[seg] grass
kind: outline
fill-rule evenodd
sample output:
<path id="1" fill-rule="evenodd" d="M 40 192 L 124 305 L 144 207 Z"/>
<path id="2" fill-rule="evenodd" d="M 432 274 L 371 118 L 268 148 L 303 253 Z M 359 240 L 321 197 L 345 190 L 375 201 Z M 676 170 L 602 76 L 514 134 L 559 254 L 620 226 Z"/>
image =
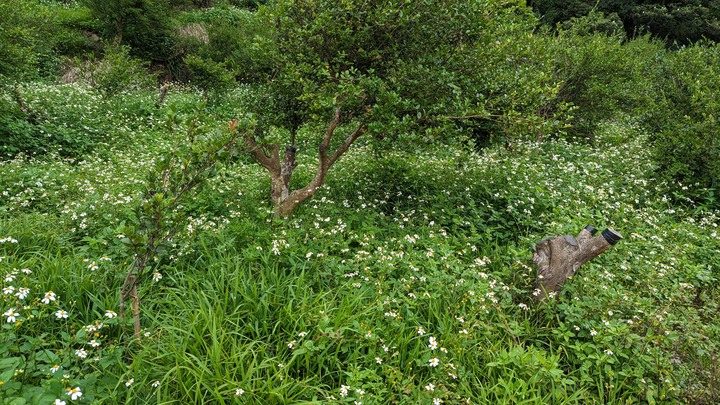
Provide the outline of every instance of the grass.
<path id="1" fill-rule="evenodd" d="M 224 404 L 355 403 L 376 404 L 459 403 L 715 403 L 720 395 L 718 367 L 718 213 L 674 204 L 662 194 L 673 189 L 651 178 L 653 166 L 641 132 L 629 122 L 606 123 L 593 146 L 558 141 L 516 143 L 511 150 L 491 147 L 478 153 L 459 146 L 415 153 L 393 152 L 375 160 L 371 147 L 359 143 L 335 166 L 326 186 L 288 222 L 273 221 L 267 200 L 269 183 L 261 170 L 244 157 L 218 165 L 215 175 L 175 214 L 183 217 L 182 230 L 151 270 L 160 276 L 141 284 L 143 336 L 133 339 L 127 326 L 107 311 L 119 311 L 119 288 L 133 258 L 122 234 L 133 219 L 153 163 L 167 154 L 172 141 L 163 123 L 169 107 L 146 109 L 152 99 L 145 94 L 125 95 L 127 111 L 85 90 L 73 92 L 74 98 L 85 95 L 87 122 L 98 122 L 98 104 L 114 106 L 102 125 L 119 129 L 81 158 L 21 157 L 0 162 L 0 266 L 2 289 L 14 288 L 0 296 L 0 310 L 19 313 L 12 323 L 4 316 L 0 333 L 0 395 L 2 403 L 52 403 L 57 399 L 75 403 L 213 403 Z M 587 224 L 618 229 L 626 238 L 608 252 L 585 265 L 556 298 L 539 304 L 532 301 L 533 270 L 530 257 L 534 243 L 545 237 L 577 232 Z M 202 107 L 201 98 L 181 92 L 168 97 L 182 115 L 200 110 L 206 127 L 221 126 L 228 106 Z M 62 97 L 62 91 L 44 91 L 35 83 L 40 106 Z M 306 156 L 298 166 L 299 177 L 311 175 L 315 162 Z M 73 401 L 66 390 L 77 386 L 84 395 Z M 46 305 L 41 300 L 52 289 L 58 299 Z M 31 289 L 27 298 L 17 297 L 19 287 Z M 69 312 L 67 320 L 54 315 L 58 309 Z"/>

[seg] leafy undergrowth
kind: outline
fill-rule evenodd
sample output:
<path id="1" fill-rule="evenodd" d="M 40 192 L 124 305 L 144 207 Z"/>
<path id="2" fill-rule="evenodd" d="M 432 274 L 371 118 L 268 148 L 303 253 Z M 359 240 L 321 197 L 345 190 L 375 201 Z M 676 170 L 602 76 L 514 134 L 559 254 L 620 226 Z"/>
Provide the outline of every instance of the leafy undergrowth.
<path id="1" fill-rule="evenodd" d="M 216 174 L 182 210 L 188 217 L 165 257 L 157 262 L 141 287 L 144 334 L 135 340 L 119 317 L 119 289 L 132 258 L 121 234 L 135 213 L 148 172 L 171 144 L 162 126 L 163 110 L 128 113 L 128 126 L 120 113 L 113 116 L 124 142 L 117 148 L 110 139 L 82 158 L 20 158 L 0 163 L 0 257 L 2 329 L 0 336 L 0 397 L 4 403 L 213 403 L 362 403 L 366 404 L 511 403 L 716 403 L 720 398 L 718 295 L 718 214 L 670 204 L 661 191 L 670 188 L 648 177 L 653 168 L 642 135 L 629 123 L 606 124 L 594 147 L 563 142 L 521 143 L 476 153 L 453 148 L 413 154 L 389 152 L 378 158 L 368 146 L 359 145 L 340 161 L 323 189 L 288 222 L 273 221 L 267 201 L 269 185 L 261 170 L 246 160 L 217 166 Z M 534 242 L 549 236 L 577 232 L 587 225 L 616 228 L 625 238 L 611 250 L 584 266 L 556 297 L 540 304 L 533 301 L 534 272 L 530 258 Z M 195 112 L 196 98 L 176 96 L 176 110 Z M 310 177 L 315 164 L 311 156 L 297 167 L 299 179 Z"/>

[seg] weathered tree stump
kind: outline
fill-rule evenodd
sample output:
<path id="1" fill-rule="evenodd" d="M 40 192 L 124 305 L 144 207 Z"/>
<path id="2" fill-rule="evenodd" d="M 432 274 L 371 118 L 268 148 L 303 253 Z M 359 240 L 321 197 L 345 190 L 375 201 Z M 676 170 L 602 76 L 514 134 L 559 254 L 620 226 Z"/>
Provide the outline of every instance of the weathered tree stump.
<path id="1" fill-rule="evenodd" d="M 593 226 L 586 226 L 576 238 L 570 235 L 561 236 L 545 239 L 537 243 L 533 259 L 537 268 L 537 280 L 535 286 L 534 299 L 538 301 L 543 300 L 548 294 L 559 291 L 567 279 L 573 276 L 583 264 L 606 251 L 622 239 L 622 235 L 610 228 L 604 230 L 600 236 L 594 236 L 597 231 Z"/>

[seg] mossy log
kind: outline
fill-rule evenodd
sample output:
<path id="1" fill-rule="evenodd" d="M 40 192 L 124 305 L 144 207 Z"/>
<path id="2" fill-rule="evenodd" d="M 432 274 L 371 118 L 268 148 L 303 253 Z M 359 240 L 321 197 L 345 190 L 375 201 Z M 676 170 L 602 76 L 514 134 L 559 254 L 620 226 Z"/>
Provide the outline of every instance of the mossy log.
<path id="1" fill-rule="evenodd" d="M 535 286 L 534 299 L 538 301 L 542 300 L 552 293 L 559 291 L 568 278 L 572 277 L 583 264 L 606 251 L 622 239 L 622 235 L 613 229 L 607 228 L 598 236 L 594 236 L 597 231 L 593 226 L 587 226 L 575 237 L 568 235 L 545 239 L 537 243 L 533 258 L 537 268 L 537 280 Z"/>

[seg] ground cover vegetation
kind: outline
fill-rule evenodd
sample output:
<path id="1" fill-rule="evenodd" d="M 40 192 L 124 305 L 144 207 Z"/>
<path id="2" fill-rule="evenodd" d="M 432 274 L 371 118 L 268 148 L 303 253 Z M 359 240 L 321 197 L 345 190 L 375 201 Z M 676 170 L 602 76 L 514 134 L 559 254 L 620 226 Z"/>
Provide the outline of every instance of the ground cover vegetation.
<path id="1" fill-rule="evenodd" d="M 680 48 L 649 33 L 632 32 L 602 7 L 549 28 L 523 2 L 507 1 L 111 1 L 1 0 L 0 59 L 0 404 L 340 403 L 362 404 L 553 403 L 716 403 L 720 400 L 719 241 L 718 44 L 686 34 Z M 619 230 L 625 238 L 605 254 L 584 265 L 559 293 L 537 303 L 531 254 L 535 243 L 546 237 L 576 233 L 587 224 Z M 692 15 L 712 26 L 717 18 L 698 1 Z"/>

